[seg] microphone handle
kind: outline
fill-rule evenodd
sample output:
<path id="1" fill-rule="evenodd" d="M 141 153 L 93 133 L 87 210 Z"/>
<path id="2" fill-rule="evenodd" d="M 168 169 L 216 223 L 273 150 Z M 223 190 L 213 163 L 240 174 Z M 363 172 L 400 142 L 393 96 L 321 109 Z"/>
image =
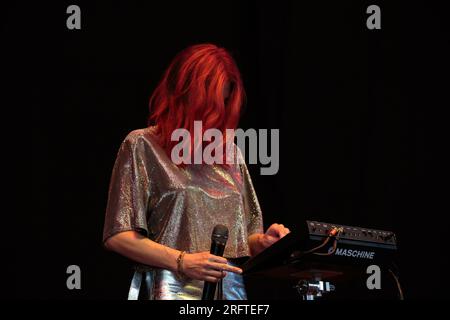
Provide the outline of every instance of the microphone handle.
<path id="1" fill-rule="evenodd" d="M 204 283 L 204 287 L 202 295 L 202 300 L 214 300 L 215 293 L 217 285 L 217 284 L 218 283 L 205 281 Z M 225 245 L 217 242 L 216 241 L 212 241 L 211 246 L 210 253 L 217 256 L 223 256 Z"/>

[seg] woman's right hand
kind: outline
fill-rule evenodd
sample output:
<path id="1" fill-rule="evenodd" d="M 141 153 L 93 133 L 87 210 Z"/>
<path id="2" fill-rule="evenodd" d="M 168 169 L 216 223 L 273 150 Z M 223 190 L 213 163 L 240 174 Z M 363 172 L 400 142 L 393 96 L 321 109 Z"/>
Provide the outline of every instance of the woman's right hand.
<path id="1" fill-rule="evenodd" d="M 181 272 L 186 276 L 192 279 L 194 279 L 211 282 L 217 282 L 221 279 L 226 276 L 226 271 L 233 272 L 238 274 L 242 274 L 242 269 L 227 264 L 227 259 L 219 256 L 216 256 L 207 251 L 203 252 L 190 254 L 186 253 L 183 258 Z"/>

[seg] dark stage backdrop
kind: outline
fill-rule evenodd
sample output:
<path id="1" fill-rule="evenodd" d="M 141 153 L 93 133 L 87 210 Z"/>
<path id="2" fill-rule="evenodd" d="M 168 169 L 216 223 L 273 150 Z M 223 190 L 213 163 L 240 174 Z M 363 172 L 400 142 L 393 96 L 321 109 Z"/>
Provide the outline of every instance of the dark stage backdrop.
<path id="1" fill-rule="evenodd" d="M 21 88 L 15 97 L 26 131 L 26 169 L 32 177 L 29 194 L 15 209 L 21 228 L 14 240 L 15 259 L 11 259 L 10 266 L 22 281 L 16 283 L 16 296 L 30 298 L 126 298 L 132 270 L 126 259 L 102 249 L 101 239 L 109 180 L 118 147 L 129 131 L 146 126 L 149 97 L 167 65 L 178 51 L 192 44 L 210 42 L 226 47 L 232 52 L 242 72 L 248 98 L 241 128 L 280 128 L 280 172 L 273 176 L 261 176 L 257 165 L 249 166 L 264 214 L 265 227 L 276 221 L 292 228 L 307 219 L 392 230 L 398 234 L 401 278 L 407 298 L 432 298 L 448 296 L 445 288 L 450 284 L 446 272 L 449 267 L 446 240 L 448 229 L 444 222 L 449 211 L 445 154 L 448 147 L 446 110 L 449 106 L 449 51 L 448 14 L 439 3 L 402 1 L 162 1 L 74 2 L 51 5 L 21 3 L 8 6 L 2 15 L 2 36 L 6 55 L 3 59 L 12 81 Z M 82 30 L 69 31 L 66 27 L 66 7 L 78 3 L 82 13 Z M 66 289 L 66 267 L 71 264 L 80 265 L 82 272 L 82 290 Z M 382 30 L 368 30 L 366 9 L 369 4 L 379 4 L 382 14 Z M 24 272 L 32 269 L 33 288 L 26 285 L 28 279 Z"/>

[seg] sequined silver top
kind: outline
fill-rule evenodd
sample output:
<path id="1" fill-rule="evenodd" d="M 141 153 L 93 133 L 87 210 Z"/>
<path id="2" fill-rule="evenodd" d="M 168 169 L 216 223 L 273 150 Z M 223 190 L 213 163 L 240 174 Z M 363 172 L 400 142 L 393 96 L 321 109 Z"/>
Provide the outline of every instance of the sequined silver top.
<path id="1" fill-rule="evenodd" d="M 188 165 L 183 168 L 175 165 L 159 145 L 154 134 L 154 128 L 150 127 L 133 131 L 123 141 L 118 152 L 111 179 L 102 241 L 120 232 L 134 230 L 161 244 L 180 250 L 191 252 L 210 251 L 211 235 L 214 225 L 223 224 L 229 228 L 229 237 L 224 253 L 224 257 L 235 258 L 250 255 L 248 240 L 250 234 L 263 232 L 263 224 L 261 210 L 245 163 L 231 165 L 227 168 L 219 165 Z"/>

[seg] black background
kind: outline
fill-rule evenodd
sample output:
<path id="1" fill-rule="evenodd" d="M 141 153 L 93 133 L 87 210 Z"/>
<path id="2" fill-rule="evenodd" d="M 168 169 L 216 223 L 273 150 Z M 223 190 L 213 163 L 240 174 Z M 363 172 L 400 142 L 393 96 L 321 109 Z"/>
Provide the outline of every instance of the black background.
<path id="1" fill-rule="evenodd" d="M 36 3 L 8 5 L 2 14 L 3 63 L 10 81 L 18 91 L 5 104 L 19 113 L 19 128 L 9 140 L 26 155 L 21 170 L 26 180 L 20 180 L 21 198 L 12 211 L 20 220 L 11 241 L 14 251 L 8 267 L 16 274 L 15 296 L 21 298 L 125 298 L 132 272 L 126 260 L 101 248 L 101 238 L 110 174 L 119 145 L 129 131 L 146 126 L 149 97 L 166 67 L 177 52 L 192 44 L 210 42 L 226 47 L 233 53 L 242 73 L 249 101 L 241 121 L 241 128 L 280 128 L 280 170 L 276 176 L 261 176 L 257 165 L 249 166 L 264 214 L 265 227 L 276 221 L 290 227 L 309 219 L 396 231 L 399 243 L 401 280 L 407 298 L 448 298 L 446 287 L 450 284 L 446 273 L 449 267 L 446 241 L 448 229 L 444 221 L 449 212 L 446 175 L 447 123 L 444 110 L 449 107 L 449 48 L 448 15 L 443 6 L 429 1 L 293 1 L 181 1 L 63 2 L 56 5 Z M 71 264 L 80 265 L 82 272 L 82 291 L 66 289 L 66 267 Z M 67 30 L 66 9 L 71 3 L 81 6 L 82 30 Z M 379 4 L 382 14 L 382 30 L 368 30 L 366 9 L 369 4 Z"/>

